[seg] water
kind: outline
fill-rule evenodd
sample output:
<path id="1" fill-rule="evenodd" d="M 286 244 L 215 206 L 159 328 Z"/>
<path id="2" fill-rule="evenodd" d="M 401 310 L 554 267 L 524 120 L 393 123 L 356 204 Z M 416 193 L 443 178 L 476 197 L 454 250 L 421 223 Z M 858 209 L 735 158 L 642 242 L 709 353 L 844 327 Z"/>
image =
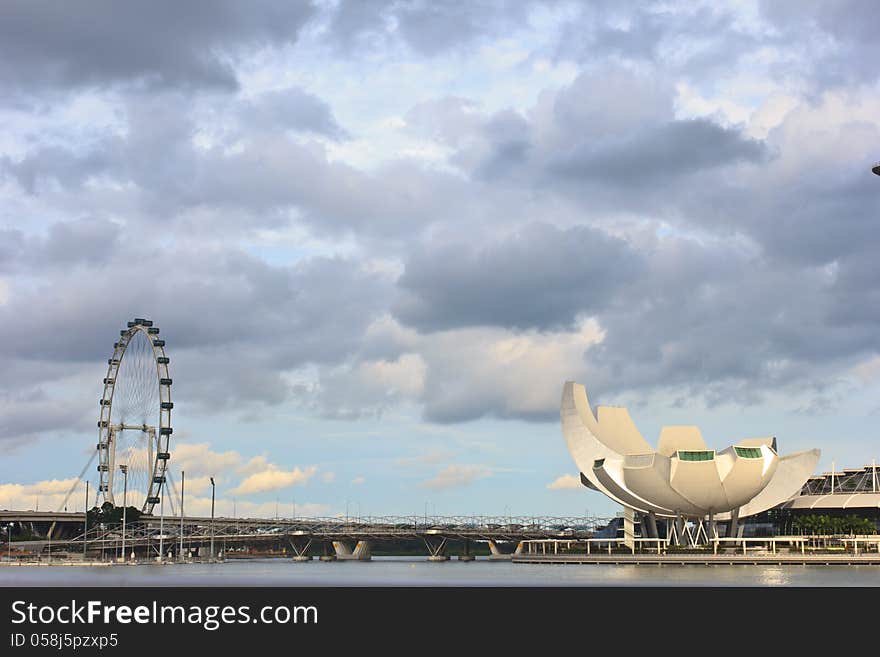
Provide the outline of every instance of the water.
<path id="1" fill-rule="evenodd" d="M 370 562 L 294 562 L 284 559 L 259 559 L 210 564 L 122 566 L 102 567 L 0 567 L 0 586 L 42 587 L 47 586 L 167 586 L 214 586 L 223 587 L 246 586 L 338 587 L 345 586 L 432 586 L 455 587 L 484 586 L 578 586 L 725 587 L 738 586 L 755 587 L 788 586 L 880 587 L 880 566 L 822 565 L 708 565 L 517 564 L 483 558 L 473 562 L 452 561 L 431 563 L 420 557 L 375 557 Z"/>

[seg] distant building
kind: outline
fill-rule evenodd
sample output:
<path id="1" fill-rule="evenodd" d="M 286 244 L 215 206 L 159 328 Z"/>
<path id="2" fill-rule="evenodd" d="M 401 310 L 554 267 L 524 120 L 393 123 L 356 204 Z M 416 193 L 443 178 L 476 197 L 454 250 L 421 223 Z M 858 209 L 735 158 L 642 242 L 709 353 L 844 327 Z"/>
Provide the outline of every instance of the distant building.
<path id="1" fill-rule="evenodd" d="M 871 520 L 875 526 L 875 530 L 880 531 L 880 471 L 875 463 L 858 468 L 824 473 L 810 477 L 796 495 L 779 505 L 774 516 L 783 519 L 806 515 L 837 517 L 855 516 Z"/>

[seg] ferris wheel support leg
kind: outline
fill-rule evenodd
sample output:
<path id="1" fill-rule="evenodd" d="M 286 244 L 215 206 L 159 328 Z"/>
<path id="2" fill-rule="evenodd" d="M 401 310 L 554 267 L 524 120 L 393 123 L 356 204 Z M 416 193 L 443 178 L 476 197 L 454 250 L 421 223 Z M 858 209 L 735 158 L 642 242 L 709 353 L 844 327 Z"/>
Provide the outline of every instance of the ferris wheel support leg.
<path id="1" fill-rule="evenodd" d="M 107 490 L 105 493 L 105 500 L 110 501 L 115 507 L 115 501 L 113 496 L 114 474 L 116 458 L 116 445 L 118 435 L 116 431 L 111 430 L 109 443 L 107 481 Z"/>

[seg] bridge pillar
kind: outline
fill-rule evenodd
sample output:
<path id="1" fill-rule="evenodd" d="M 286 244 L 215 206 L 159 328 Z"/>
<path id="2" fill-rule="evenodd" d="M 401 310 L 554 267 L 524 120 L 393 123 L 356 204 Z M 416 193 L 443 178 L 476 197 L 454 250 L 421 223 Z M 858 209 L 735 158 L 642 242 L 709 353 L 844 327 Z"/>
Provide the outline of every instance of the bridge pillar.
<path id="1" fill-rule="evenodd" d="M 464 540 L 463 553 L 458 556 L 459 561 L 475 561 L 475 556 L 470 553 L 470 539 L 466 538 Z"/>
<path id="2" fill-rule="evenodd" d="M 305 561 L 310 561 L 312 557 L 308 552 L 312 544 L 312 538 L 308 537 L 298 537 L 294 538 L 288 535 L 287 539 L 294 553 L 293 560 L 298 562 Z"/>
<path id="3" fill-rule="evenodd" d="M 329 549 L 330 545 L 327 541 L 322 541 L 322 550 L 323 552 L 319 559 L 324 562 L 335 561 L 337 557 L 335 553 L 331 554 Z"/>
<path id="4" fill-rule="evenodd" d="M 490 551 L 490 560 L 506 560 L 511 558 L 511 555 L 506 553 L 502 552 L 498 546 L 498 543 L 494 540 L 489 540 L 487 541 Z"/>
<path id="5" fill-rule="evenodd" d="M 445 554 L 445 550 L 447 543 L 447 538 L 441 537 L 433 539 L 429 539 L 428 537 L 422 537 L 429 552 L 428 561 L 436 562 L 449 560 L 449 556 Z"/>
<path id="6" fill-rule="evenodd" d="M 348 560 L 367 561 L 371 560 L 371 549 L 369 541 L 361 540 L 356 543 L 354 550 L 351 549 L 350 545 L 342 541 L 333 541 L 332 544 L 336 553 L 336 558 L 340 560 Z"/>

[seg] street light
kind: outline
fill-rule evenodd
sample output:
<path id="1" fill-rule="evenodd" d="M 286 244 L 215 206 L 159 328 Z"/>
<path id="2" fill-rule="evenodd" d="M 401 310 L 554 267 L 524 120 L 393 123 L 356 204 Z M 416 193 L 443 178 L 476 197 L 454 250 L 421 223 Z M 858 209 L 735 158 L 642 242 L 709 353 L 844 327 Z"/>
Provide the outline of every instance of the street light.
<path id="1" fill-rule="evenodd" d="M 179 561 L 184 563 L 184 498 L 185 476 L 185 471 L 181 470 L 180 511 L 180 536 Z"/>
<path id="2" fill-rule="evenodd" d="M 85 562 L 87 557 L 86 555 L 88 536 L 88 510 L 89 488 L 89 481 L 86 479 L 85 502 L 84 524 L 83 545 L 83 562 Z"/>
<path id="3" fill-rule="evenodd" d="M 11 564 L 11 537 L 14 524 L 10 522 L 7 526 L 8 540 L 8 560 Z"/>
<path id="4" fill-rule="evenodd" d="M 127 495 L 127 480 L 128 466 L 120 463 L 119 467 L 124 476 L 124 490 L 123 513 L 122 538 L 122 555 L 123 561 L 126 561 L 125 539 L 126 525 Z"/>
<path id="5" fill-rule="evenodd" d="M 213 477 L 210 477 L 210 481 L 212 488 L 212 495 L 211 518 L 211 536 L 210 551 L 211 561 L 215 560 L 214 559 L 214 521 L 215 499 L 215 482 Z"/>

